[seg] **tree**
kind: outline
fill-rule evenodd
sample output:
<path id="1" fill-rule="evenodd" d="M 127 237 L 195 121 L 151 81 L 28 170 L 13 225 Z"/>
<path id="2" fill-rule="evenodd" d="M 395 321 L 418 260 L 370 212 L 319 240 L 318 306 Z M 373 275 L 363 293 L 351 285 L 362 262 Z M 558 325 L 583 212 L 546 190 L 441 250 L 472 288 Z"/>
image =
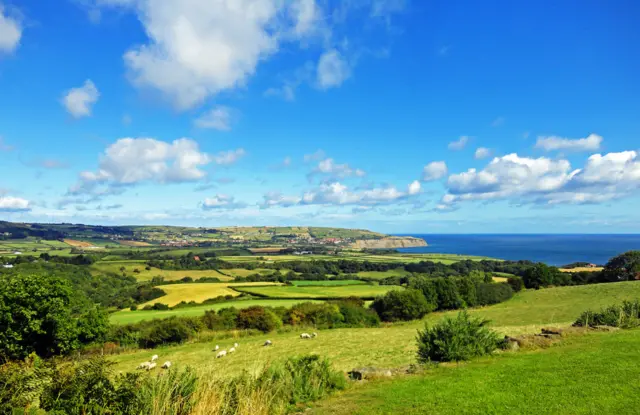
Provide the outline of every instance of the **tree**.
<path id="1" fill-rule="evenodd" d="M 543 263 L 537 263 L 534 267 L 527 270 L 524 275 L 523 278 L 524 283 L 527 288 L 532 288 L 537 289 L 548 286 L 554 284 L 554 277 L 556 272 L 560 272 L 554 267 L 550 267 Z"/>
<path id="2" fill-rule="evenodd" d="M 410 289 L 401 291 L 399 290 L 390 291 L 386 295 L 379 297 L 373 302 L 372 307 L 378 314 L 383 321 L 413 320 L 421 318 L 428 313 L 433 310 L 433 305 L 429 304 L 423 295 L 421 291 Z"/>
<path id="3" fill-rule="evenodd" d="M 640 251 L 630 251 L 613 258 L 607 263 L 603 271 L 602 276 L 603 280 L 610 282 L 624 281 L 640 279 Z"/>

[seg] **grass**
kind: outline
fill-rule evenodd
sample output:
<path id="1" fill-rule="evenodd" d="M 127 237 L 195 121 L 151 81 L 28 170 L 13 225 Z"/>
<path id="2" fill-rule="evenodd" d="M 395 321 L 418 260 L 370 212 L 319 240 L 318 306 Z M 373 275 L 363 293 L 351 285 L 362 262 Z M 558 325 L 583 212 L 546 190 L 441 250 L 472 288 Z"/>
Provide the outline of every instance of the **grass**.
<path id="1" fill-rule="evenodd" d="M 226 283 L 190 283 L 162 285 L 156 287 L 164 291 L 166 295 L 155 299 L 141 305 L 143 307 L 148 304 L 161 303 L 173 306 L 183 301 L 188 302 L 194 301 L 197 303 L 201 303 L 206 300 L 220 296 L 238 296 L 240 293 L 228 287 L 250 287 L 256 285 L 263 286 L 273 284 L 266 282 L 249 282 L 245 283 L 236 283 L 232 284 Z"/>
<path id="2" fill-rule="evenodd" d="M 273 333 L 242 339 L 241 348 L 231 359 L 216 360 L 211 351 L 212 343 L 192 343 L 162 348 L 157 353 L 165 359 L 191 365 L 204 369 L 212 366 L 226 374 L 240 373 L 243 369 L 258 368 L 272 360 L 288 356 L 316 353 L 329 357 L 338 369 L 345 371 L 361 366 L 396 367 L 415 363 L 415 342 L 416 330 L 424 328 L 424 321 L 402 323 L 374 328 L 319 330 L 319 337 L 310 341 L 302 341 L 298 336 L 304 329 L 289 333 Z M 491 327 L 504 334 L 515 335 L 525 333 L 538 332 L 542 326 L 551 325 L 565 326 L 571 324 L 585 309 L 595 309 L 627 299 L 640 298 L 640 281 L 553 288 L 520 292 L 507 302 L 484 308 L 470 310 L 470 314 L 491 319 Z M 148 359 L 149 351 L 142 350 L 114 357 L 118 370 L 132 370 L 138 363 Z M 433 323 L 448 315 L 452 315 L 458 312 L 428 314 L 426 321 Z M 262 348 L 265 339 L 273 340 L 274 348 Z M 141 311 L 116 313 L 111 317 L 126 313 L 134 316 Z"/>
<path id="3" fill-rule="evenodd" d="M 254 269 L 252 270 L 240 268 L 236 268 L 232 269 L 224 269 L 220 271 L 232 277 L 245 277 L 256 274 L 267 274 L 274 273 L 276 270 L 264 269 Z"/>
<path id="4" fill-rule="evenodd" d="M 361 285 L 324 285 L 320 286 L 285 286 L 263 287 L 241 287 L 242 291 L 261 296 L 281 298 L 317 298 L 328 297 L 330 298 L 355 296 L 356 297 L 368 298 L 383 295 L 387 292 L 394 289 L 402 289 L 401 287 L 395 286 Z"/>
<path id="5" fill-rule="evenodd" d="M 174 309 L 161 311 L 149 310 L 136 310 L 138 311 L 123 310 L 110 314 L 110 323 L 118 325 L 136 323 L 142 321 L 171 317 L 175 316 L 182 317 L 195 317 L 203 315 L 208 310 L 218 310 L 222 308 L 233 307 L 240 309 L 258 305 L 266 307 L 290 307 L 301 302 L 300 300 L 282 300 L 260 299 L 252 299 L 248 300 L 242 300 L 228 301 L 219 303 Z"/>
<path id="6" fill-rule="evenodd" d="M 606 414 L 635 414 L 640 406 L 640 397 L 638 393 L 640 374 L 640 330 L 612 333 L 591 333 L 578 337 L 567 338 L 559 345 L 542 351 L 510 353 L 485 358 L 459 366 L 439 367 L 428 371 L 425 375 L 404 377 L 397 379 L 373 382 L 349 390 L 320 404 L 312 413 L 317 414 L 494 414 Z"/>
<path id="7" fill-rule="evenodd" d="M 386 271 L 362 271 L 355 274 L 362 278 L 382 279 L 392 277 L 409 275 L 409 273 L 402 268 L 397 268 Z"/>
<path id="8" fill-rule="evenodd" d="M 215 277 L 223 281 L 231 281 L 234 277 L 225 276 L 214 270 L 163 270 L 156 268 L 152 268 L 146 271 L 146 262 L 137 260 L 119 260 L 117 261 L 102 261 L 94 263 L 91 267 L 92 273 L 109 273 L 122 274 L 121 268 L 124 267 L 126 275 L 134 276 L 139 281 L 148 281 L 157 276 L 162 277 L 167 281 L 172 281 L 181 279 L 185 277 L 190 277 L 196 280 L 205 277 Z M 137 269 L 139 273 L 133 271 Z"/>
<path id="9" fill-rule="evenodd" d="M 218 258 L 228 262 L 266 262 L 299 261 L 324 260 L 330 261 L 337 260 L 345 260 L 394 263 L 414 263 L 422 261 L 429 261 L 450 264 L 465 260 L 472 260 L 477 261 L 493 258 L 451 254 L 406 254 L 402 253 L 383 255 L 375 255 L 353 252 L 345 252 L 338 255 L 270 255 L 264 254 L 232 256 L 222 256 Z"/>
<path id="10" fill-rule="evenodd" d="M 360 280 L 329 280 L 317 281 L 303 280 L 301 281 L 290 281 L 291 284 L 297 287 L 302 286 L 335 286 L 356 285 L 363 285 L 367 283 Z"/>

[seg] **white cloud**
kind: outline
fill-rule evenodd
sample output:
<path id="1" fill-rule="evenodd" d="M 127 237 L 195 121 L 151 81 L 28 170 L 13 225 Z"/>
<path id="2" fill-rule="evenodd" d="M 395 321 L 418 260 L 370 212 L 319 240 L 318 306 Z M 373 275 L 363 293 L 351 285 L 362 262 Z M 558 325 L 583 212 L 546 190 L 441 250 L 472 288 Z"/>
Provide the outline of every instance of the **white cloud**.
<path id="1" fill-rule="evenodd" d="M 240 202 L 236 202 L 234 197 L 228 195 L 222 194 L 218 194 L 210 198 L 206 198 L 202 204 L 202 208 L 206 210 L 221 209 L 233 209 L 246 207 L 246 204 Z"/>
<path id="2" fill-rule="evenodd" d="M 215 160 L 205 153 L 200 152 L 198 144 L 194 141 L 186 138 L 182 138 L 169 143 L 149 138 L 123 138 L 108 147 L 100 159 L 98 171 L 85 171 L 80 174 L 80 182 L 69 190 L 71 194 L 75 194 L 91 192 L 99 184 L 122 185 L 129 185 L 147 181 L 161 183 L 194 181 L 204 178 L 206 174 L 201 167 Z"/>
<path id="3" fill-rule="evenodd" d="M 232 116 L 232 111 L 228 107 L 219 105 L 208 111 L 194 121 L 194 123 L 198 128 L 214 129 L 222 131 L 227 131 L 231 130 Z"/>
<path id="4" fill-rule="evenodd" d="M 422 181 L 432 181 L 440 179 L 446 176 L 448 172 L 448 167 L 444 161 L 436 161 L 428 164 L 424 167 Z"/>
<path id="5" fill-rule="evenodd" d="M 278 207 L 288 207 L 296 205 L 303 199 L 297 196 L 286 196 L 279 192 L 268 192 L 263 196 L 264 200 L 260 206 L 261 208 Z"/>
<path id="6" fill-rule="evenodd" d="M 484 159 L 490 157 L 492 153 L 490 149 L 482 147 L 478 147 L 480 148 L 477 148 L 474 154 L 474 158 L 477 159 Z"/>
<path id="7" fill-rule="evenodd" d="M 421 185 L 419 181 L 418 180 L 414 180 L 408 187 L 408 194 L 410 195 L 414 195 L 420 193 L 421 189 Z"/>
<path id="8" fill-rule="evenodd" d="M 68 90 L 62 99 L 62 102 L 68 112 L 75 118 L 79 118 L 91 115 L 92 107 L 97 101 L 100 95 L 98 90 L 91 80 L 86 80 L 82 87 L 74 88 Z"/>
<path id="9" fill-rule="evenodd" d="M 245 150 L 243 148 L 239 148 L 235 150 L 233 150 L 220 152 L 213 157 L 213 161 L 217 164 L 222 165 L 228 165 L 233 164 L 236 162 L 246 154 Z"/>
<path id="10" fill-rule="evenodd" d="M 323 53 L 318 61 L 317 70 L 317 83 L 321 89 L 327 89 L 339 86 L 350 77 L 350 67 L 348 63 L 341 54 L 341 53 L 334 49 L 332 49 Z"/>
<path id="11" fill-rule="evenodd" d="M 458 140 L 451 142 L 447 145 L 449 150 L 458 151 L 463 150 L 466 146 L 469 140 L 469 136 L 461 136 Z"/>
<path id="12" fill-rule="evenodd" d="M 21 22 L 17 19 L 5 14 L 3 5 L 0 3 L 0 52 L 11 53 L 16 50 L 20 42 L 22 35 L 22 27 Z"/>
<path id="13" fill-rule="evenodd" d="M 327 158 L 319 162 L 317 166 L 312 172 L 312 174 L 322 174 L 329 175 L 334 178 L 357 177 L 363 177 L 367 174 L 363 170 L 359 169 L 355 169 L 351 168 L 348 164 L 338 164 L 331 158 Z"/>
<path id="14" fill-rule="evenodd" d="M 587 138 L 573 139 L 565 138 L 554 136 L 544 136 L 538 137 L 535 147 L 548 151 L 560 150 L 573 151 L 593 151 L 599 149 L 603 139 L 602 137 L 596 134 L 590 134 Z"/>
<path id="15" fill-rule="evenodd" d="M 13 212 L 28 211 L 31 209 L 29 201 L 25 199 L 9 196 L 0 196 L 0 212 Z"/>

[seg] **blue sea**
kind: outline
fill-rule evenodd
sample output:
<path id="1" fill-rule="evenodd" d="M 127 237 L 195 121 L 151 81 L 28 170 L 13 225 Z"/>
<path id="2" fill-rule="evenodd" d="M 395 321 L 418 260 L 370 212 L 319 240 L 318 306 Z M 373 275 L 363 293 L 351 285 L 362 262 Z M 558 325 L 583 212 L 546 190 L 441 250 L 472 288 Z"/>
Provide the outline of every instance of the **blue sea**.
<path id="1" fill-rule="evenodd" d="M 587 262 L 597 264 L 604 264 L 612 257 L 630 250 L 640 250 L 640 235 L 622 234 L 615 235 L 595 234 L 573 234 L 569 235 L 549 234 L 476 234 L 472 235 L 450 234 L 416 234 L 407 236 L 412 236 L 422 238 L 428 243 L 428 247 L 405 248 L 398 251 L 412 253 L 448 253 L 484 256 L 509 260 L 529 260 L 558 266 L 576 262 Z"/>

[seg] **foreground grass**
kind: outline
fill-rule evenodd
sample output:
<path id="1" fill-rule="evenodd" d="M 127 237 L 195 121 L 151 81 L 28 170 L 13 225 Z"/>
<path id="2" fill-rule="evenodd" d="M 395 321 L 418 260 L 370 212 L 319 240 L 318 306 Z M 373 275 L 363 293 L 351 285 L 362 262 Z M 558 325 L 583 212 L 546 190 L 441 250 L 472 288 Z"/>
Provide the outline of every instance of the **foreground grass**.
<path id="1" fill-rule="evenodd" d="M 548 414 L 636 414 L 640 405 L 640 365 L 640 329 L 613 333 L 592 333 L 564 339 L 562 343 L 549 349 L 530 352 L 507 353 L 456 366 L 439 367 L 428 371 L 425 375 L 404 377 L 361 385 L 319 404 L 312 413 L 317 414 Z"/>
<path id="2" fill-rule="evenodd" d="M 136 310 L 138 311 L 122 310 L 110 315 L 110 323 L 118 325 L 129 324 L 149 320 L 167 318 L 175 316 L 182 317 L 195 317 L 202 316 L 208 310 L 218 310 L 223 308 L 232 307 L 239 309 L 247 308 L 253 306 L 276 307 L 290 307 L 301 302 L 300 300 L 283 300 L 261 299 L 252 299 L 248 300 L 227 301 L 213 304 L 187 307 L 169 310 L 155 311 L 157 310 Z"/>
<path id="3" fill-rule="evenodd" d="M 389 291 L 396 289 L 402 289 L 402 287 L 396 286 L 360 285 L 343 285 L 326 284 L 324 285 L 315 285 L 311 286 L 299 285 L 294 286 L 246 287 L 238 287 L 241 291 L 261 296 L 281 298 L 316 298 L 329 297 L 333 298 L 344 297 L 361 297 L 365 298 L 383 295 Z"/>
<path id="4" fill-rule="evenodd" d="M 132 371 L 138 363 L 147 360 L 150 354 L 157 353 L 164 359 L 193 365 L 199 370 L 213 367 L 226 375 L 238 373 L 245 369 L 259 368 L 270 361 L 289 356 L 316 353 L 329 357 L 338 369 L 347 371 L 359 366 L 397 367 L 415 362 L 415 342 L 416 330 L 424 328 L 424 320 L 375 328 L 360 328 L 325 330 L 319 331 L 318 339 L 300 340 L 299 334 L 310 329 L 301 328 L 293 332 L 281 333 L 272 333 L 242 339 L 238 352 L 224 359 L 217 359 L 211 350 L 215 342 L 198 342 L 160 348 L 155 351 L 139 350 L 114 357 L 118 370 Z M 625 299 L 640 298 L 640 282 L 624 282 L 619 283 L 569 287 L 551 288 L 537 291 L 533 290 L 519 293 L 507 302 L 485 308 L 469 310 L 471 314 L 491 319 L 491 327 L 504 334 L 515 335 L 523 333 L 538 332 L 541 327 L 547 325 L 570 325 L 586 309 L 617 303 Z M 425 320 L 432 323 L 457 312 L 431 313 Z M 263 344 L 268 338 L 275 344 L 270 348 L 263 348 Z M 116 312 L 112 318 L 120 313 L 134 315 L 141 312 Z M 167 313 L 158 311 L 150 313 Z"/>

